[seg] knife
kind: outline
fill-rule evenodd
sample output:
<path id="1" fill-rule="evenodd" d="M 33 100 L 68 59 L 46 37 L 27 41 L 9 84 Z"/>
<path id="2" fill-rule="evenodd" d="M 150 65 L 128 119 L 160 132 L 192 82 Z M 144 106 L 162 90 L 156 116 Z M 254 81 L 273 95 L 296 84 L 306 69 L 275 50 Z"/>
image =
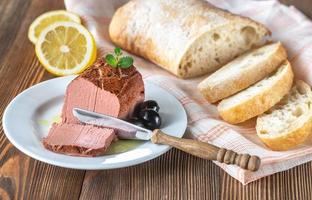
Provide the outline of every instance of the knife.
<path id="1" fill-rule="evenodd" d="M 123 139 L 148 140 L 155 144 L 160 144 L 169 145 L 185 152 L 204 159 L 219 161 L 221 163 L 229 164 L 233 164 L 247 170 L 256 171 L 259 169 L 261 161 L 258 156 L 252 156 L 248 154 L 239 154 L 231 150 L 228 150 L 224 148 L 220 148 L 211 144 L 206 143 L 191 139 L 186 139 L 174 137 L 162 132 L 161 130 L 157 129 L 153 131 L 143 128 L 120 119 L 110 116 L 93 112 L 78 108 L 73 108 L 73 115 L 82 123 L 94 125 L 117 130 L 117 134 L 118 138 Z"/>

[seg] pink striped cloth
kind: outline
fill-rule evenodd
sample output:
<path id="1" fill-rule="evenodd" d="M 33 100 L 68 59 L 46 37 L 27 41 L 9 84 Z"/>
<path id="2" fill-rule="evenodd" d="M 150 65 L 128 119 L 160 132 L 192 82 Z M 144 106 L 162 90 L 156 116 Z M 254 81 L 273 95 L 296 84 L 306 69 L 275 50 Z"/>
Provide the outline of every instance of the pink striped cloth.
<path id="1" fill-rule="evenodd" d="M 260 156 L 262 160 L 261 168 L 256 172 L 252 172 L 241 169 L 235 166 L 229 166 L 215 162 L 218 165 L 233 177 L 237 179 L 244 184 L 249 183 L 262 177 L 286 170 L 312 160 L 312 139 L 294 150 L 281 152 L 272 151 L 265 147 L 257 137 L 255 133 L 255 122 L 251 121 L 239 126 L 230 125 L 222 121 L 219 117 L 216 111 L 216 106 L 206 102 L 199 93 L 196 88 L 201 79 L 182 80 L 175 77 L 153 64 L 141 58 L 135 56 L 135 64 L 139 69 L 146 79 L 162 87 L 178 98 L 184 106 L 188 116 L 188 130 L 186 136 L 193 138 L 242 153 L 247 153 Z M 209 0 L 209 2 L 217 6 L 235 13 L 246 16 L 263 23 L 273 32 L 272 39 L 282 41 L 288 50 L 290 60 L 293 65 L 295 73 L 299 79 L 303 79 L 312 85 L 312 42 L 312 23 L 301 13 L 293 7 L 287 7 L 274 0 L 259 1 L 249 0 Z M 115 10 L 120 6 L 126 2 L 126 0 L 64 0 L 67 9 L 80 15 L 84 20 L 85 24 L 95 37 L 96 41 L 101 53 L 111 52 L 114 47 L 109 38 L 108 33 L 108 26 L 111 18 Z"/>

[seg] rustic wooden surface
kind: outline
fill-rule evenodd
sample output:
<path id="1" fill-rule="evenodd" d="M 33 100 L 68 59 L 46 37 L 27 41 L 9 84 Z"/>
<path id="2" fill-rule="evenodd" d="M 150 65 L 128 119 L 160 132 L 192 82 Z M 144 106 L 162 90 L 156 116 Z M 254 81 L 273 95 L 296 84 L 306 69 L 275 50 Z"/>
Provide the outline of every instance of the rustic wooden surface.
<path id="1" fill-rule="evenodd" d="M 221 170 L 211 162 L 193 157 L 177 150 L 172 150 L 158 158 L 140 165 L 121 169 L 94 171 L 73 170 L 56 167 L 37 161 L 26 156 L 11 145 L 4 135 L 1 124 L 0 135 L 0 199 L 93 199 L 214 199 L 251 199 L 255 200 L 272 199 L 311 199 L 312 187 L 312 162 L 308 163 L 287 171 L 276 174 L 244 186 Z M 33 46 L 27 39 L 27 30 L 29 25 L 34 18 L 43 12 L 54 9 L 64 8 L 63 0 L 0 0 L 0 98 L 0 111 L 1 117 L 6 106 L 16 95 L 25 89 L 43 80 L 53 77 L 45 72 L 38 62 L 35 56 Z M 293 3 L 309 14 L 312 9 L 312 2 L 309 0 L 285 1 L 284 2 Z"/>
<path id="2" fill-rule="evenodd" d="M 312 17 L 312 1 L 310 0 L 281 0 L 281 2 L 286 4 L 289 5 L 293 5 L 298 8 L 307 15 L 311 17 Z"/>

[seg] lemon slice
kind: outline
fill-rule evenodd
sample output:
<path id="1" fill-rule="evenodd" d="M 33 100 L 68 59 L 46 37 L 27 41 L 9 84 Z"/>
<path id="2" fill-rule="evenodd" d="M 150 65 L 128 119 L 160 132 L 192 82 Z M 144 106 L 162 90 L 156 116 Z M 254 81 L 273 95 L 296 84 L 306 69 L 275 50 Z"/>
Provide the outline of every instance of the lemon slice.
<path id="1" fill-rule="evenodd" d="M 87 29 L 81 25 L 74 22 L 57 22 L 50 25 L 43 30 L 39 37 L 35 48 L 37 57 L 42 65 L 51 73 L 55 75 L 61 76 L 73 74 L 78 74 L 84 70 L 94 62 L 96 58 L 96 47 L 95 42 L 93 37 Z"/>
<path id="2" fill-rule="evenodd" d="M 80 24 L 82 22 L 81 21 L 78 15 L 75 14 L 64 10 L 56 10 L 54 11 L 46 12 L 35 19 L 30 26 L 28 32 L 28 37 L 31 42 L 35 44 L 36 43 L 39 36 L 43 29 L 44 29 L 51 24 L 56 22 L 63 21 L 70 21 L 75 22 Z"/>

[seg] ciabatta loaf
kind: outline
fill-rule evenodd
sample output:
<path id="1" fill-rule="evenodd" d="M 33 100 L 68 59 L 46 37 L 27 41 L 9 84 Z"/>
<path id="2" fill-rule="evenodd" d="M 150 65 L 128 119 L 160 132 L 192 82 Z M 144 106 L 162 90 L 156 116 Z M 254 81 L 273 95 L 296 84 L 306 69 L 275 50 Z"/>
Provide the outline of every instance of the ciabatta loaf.
<path id="1" fill-rule="evenodd" d="M 267 146 L 273 150 L 287 150 L 296 146 L 304 142 L 312 132 L 312 93 L 309 85 L 308 85 L 302 81 L 297 81 L 295 86 L 291 90 L 291 92 L 287 95 L 275 106 L 267 112 L 257 118 L 257 124 L 256 126 L 257 134 L 260 138 Z"/>
<path id="2" fill-rule="evenodd" d="M 293 79 L 293 74 L 291 66 L 289 62 L 285 61 L 273 74 L 242 91 L 232 96 L 221 101 L 218 106 L 218 110 L 221 117 L 226 121 L 233 124 L 243 122 L 251 118 L 261 114 L 268 110 L 282 99 L 284 95 L 288 93 L 291 87 Z"/>
<path id="3" fill-rule="evenodd" d="M 248 50 L 254 46 L 261 44 L 265 36 L 270 34 L 269 30 L 262 25 L 248 18 L 235 15 L 217 8 L 202 0 L 132 0 L 117 10 L 113 17 L 109 27 L 109 34 L 113 42 L 117 45 L 133 53 L 141 56 L 155 63 L 174 74 L 183 78 L 199 76 L 214 71 L 237 56 Z"/>
<path id="4" fill-rule="evenodd" d="M 268 75 L 274 71 L 279 67 L 281 63 L 287 59 L 287 53 L 282 44 L 278 42 L 278 43 L 269 44 L 261 48 L 250 51 L 237 58 L 230 62 L 220 69 L 212 74 L 204 80 L 197 86 L 203 96 L 211 103 L 218 101 L 236 93 L 246 88 L 264 78 Z"/>

